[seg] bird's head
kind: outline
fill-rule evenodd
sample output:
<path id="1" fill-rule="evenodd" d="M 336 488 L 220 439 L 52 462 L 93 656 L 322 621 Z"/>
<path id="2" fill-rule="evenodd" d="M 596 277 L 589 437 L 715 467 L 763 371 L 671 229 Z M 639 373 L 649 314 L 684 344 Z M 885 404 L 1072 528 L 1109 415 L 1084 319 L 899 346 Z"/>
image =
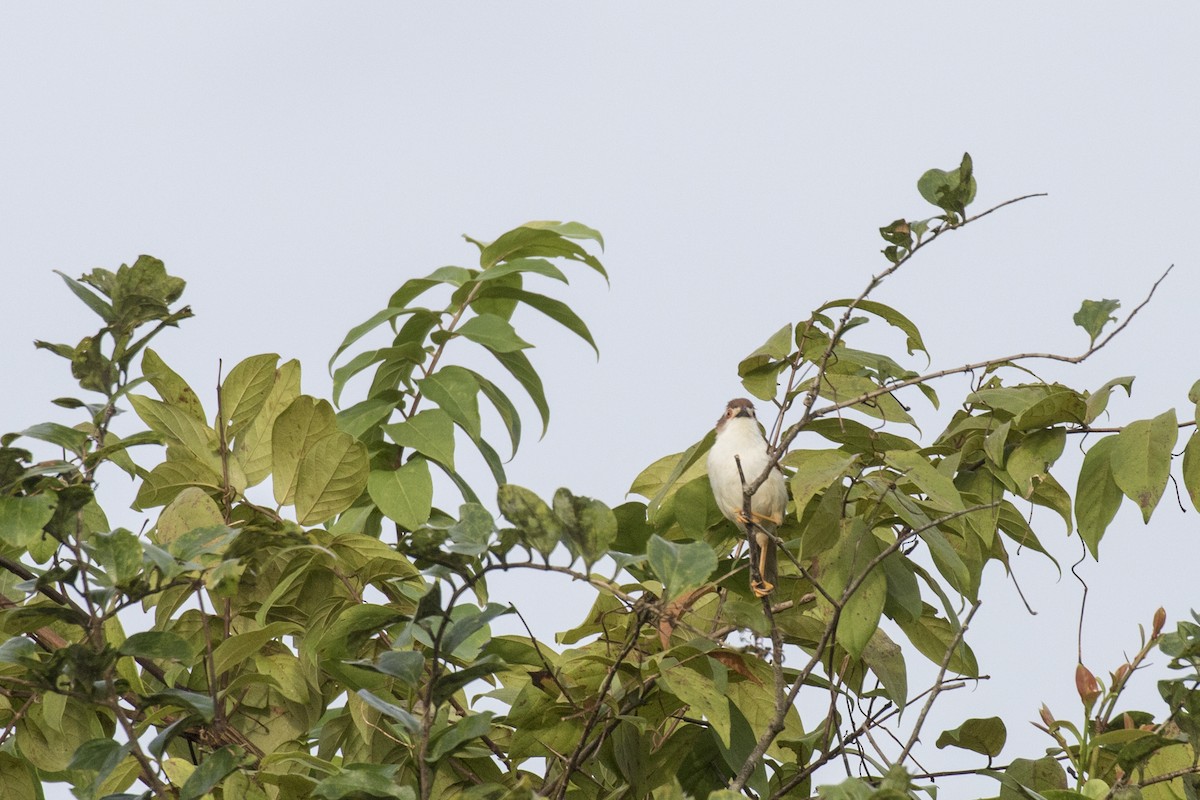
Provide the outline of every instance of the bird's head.
<path id="1" fill-rule="evenodd" d="M 740 419 L 747 419 L 752 423 L 756 423 L 756 417 L 754 405 L 748 398 L 737 398 L 730 401 L 721 417 L 717 420 L 716 429 L 719 433 L 730 421 Z"/>

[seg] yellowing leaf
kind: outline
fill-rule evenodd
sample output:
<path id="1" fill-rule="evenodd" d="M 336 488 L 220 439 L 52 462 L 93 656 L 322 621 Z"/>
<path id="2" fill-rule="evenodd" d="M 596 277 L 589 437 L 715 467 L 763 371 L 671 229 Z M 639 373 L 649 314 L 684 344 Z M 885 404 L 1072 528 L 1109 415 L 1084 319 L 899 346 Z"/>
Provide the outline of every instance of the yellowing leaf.
<path id="1" fill-rule="evenodd" d="M 221 511 L 216 502 L 202 488 L 190 486 L 181 491 L 161 512 L 155 531 L 155 541 L 160 544 L 168 544 L 186 532 L 195 529 L 222 525 L 224 521 Z"/>
<path id="2" fill-rule="evenodd" d="M 300 395 L 300 363 L 293 359 L 283 364 L 276 370 L 273 384 L 257 414 L 247 427 L 235 439 L 233 449 L 234 460 L 244 472 L 248 486 L 257 485 L 271 473 L 271 444 L 273 427 L 277 418 Z"/>
<path id="3" fill-rule="evenodd" d="M 130 395 L 130 401 L 137 415 L 154 431 L 166 439 L 169 448 L 182 449 L 198 462 L 206 465 L 216 471 L 220 470 L 220 461 L 217 455 L 217 433 L 203 422 L 179 407 L 138 395 Z"/>
<path id="4" fill-rule="evenodd" d="M 1183 477 L 1185 486 L 1194 507 L 1200 510 L 1200 433 L 1193 433 L 1189 439 L 1184 451 L 1183 464 Z"/>
<path id="5" fill-rule="evenodd" d="M 338 432 L 335 414 L 329 402 L 303 395 L 294 399 L 274 422 L 271 435 L 273 486 L 275 501 L 282 505 L 293 504 L 299 465 L 309 450 L 324 438 Z"/>
<path id="6" fill-rule="evenodd" d="M 348 434 L 339 431 L 318 441 L 307 451 L 298 468 L 295 501 L 297 520 L 302 525 L 319 524 L 344 511 L 361 495 L 367 483 L 369 468 L 366 446 Z"/>
<path id="7" fill-rule="evenodd" d="M 1141 508 L 1144 520 L 1148 521 L 1167 485 L 1170 470 L 1171 452 L 1178 438 L 1177 418 L 1173 409 L 1150 420 L 1139 420 L 1126 426 L 1117 434 L 1111 457 L 1113 478 L 1121 491 Z"/>
<path id="8" fill-rule="evenodd" d="M 245 359 L 232 369 L 220 387 L 221 411 L 225 422 L 228 426 L 228 435 L 230 439 L 251 423 L 262 408 L 276 380 L 275 366 L 279 358 L 278 354 L 262 354 Z"/>
<path id="9" fill-rule="evenodd" d="M 1123 495 L 1113 477 L 1111 459 L 1117 440 L 1117 436 L 1108 436 L 1095 443 L 1087 452 L 1080 470 L 1075 501 L 1075 514 L 1080 535 L 1094 558 L 1098 558 L 1098 546 L 1101 538 L 1118 511 Z"/>

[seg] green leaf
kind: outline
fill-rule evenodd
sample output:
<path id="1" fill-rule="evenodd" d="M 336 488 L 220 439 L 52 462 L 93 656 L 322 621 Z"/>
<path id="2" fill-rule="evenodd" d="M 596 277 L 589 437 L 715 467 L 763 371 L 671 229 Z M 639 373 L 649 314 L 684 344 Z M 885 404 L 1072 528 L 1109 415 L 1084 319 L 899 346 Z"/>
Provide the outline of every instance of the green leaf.
<path id="1" fill-rule="evenodd" d="M 1194 507 L 1200 511 L 1200 433 L 1193 433 L 1189 438 L 1184 451 L 1182 473 L 1184 484 Z"/>
<path id="2" fill-rule="evenodd" d="M 695 542 L 688 544 L 680 544 L 666 540 L 656 534 L 651 536 L 647 548 L 648 561 L 653 571 L 663 583 L 665 588 L 664 594 L 665 598 L 674 598 L 686 591 L 703 585 L 717 568 L 716 554 L 706 542 Z"/>
<path id="3" fill-rule="evenodd" d="M 165 689 L 147 697 L 147 703 L 152 704 L 159 704 L 186 709 L 199 715 L 203 721 L 210 722 L 214 719 L 215 709 L 212 699 L 208 695 L 181 689 Z"/>
<path id="4" fill-rule="evenodd" d="M 507 232 L 483 248 L 480 255 L 480 264 L 485 270 L 501 262 L 518 258 L 543 257 L 561 257 L 585 263 L 607 279 L 607 275 L 600 261 L 556 230 L 563 223 L 533 222 Z"/>
<path id="5" fill-rule="evenodd" d="M 1084 421 L 1090 425 L 1106 410 L 1109 398 L 1113 389 L 1119 386 L 1125 389 L 1127 396 L 1131 396 L 1132 384 L 1135 379 L 1133 375 L 1113 379 L 1107 382 L 1095 392 L 1087 396 L 1087 415 Z"/>
<path id="6" fill-rule="evenodd" d="M 30 427 L 16 434 L 6 434 L 0 443 L 7 446 L 18 437 L 22 436 L 35 439 L 53 444 L 75 454 L 82 454 L 88 440 L 88 434 L 83 431 L 53 422 L 45 422 Z"/>
<path id="7" fill-rule="evenodd" d="M 1060 456 L 1065 446 L 1066 432 L 1062 426 L 1034 431 L 1025 436 L 1009 455 L 1006 462 L 1006 470 L 1016 484 L 1018 493 L 1025 498 L 1031 497 L 1036 486 L 1047 478 L 1047 470 Z"/>
<path id="8" fill-rule="evenodd" d="M 664 683 L 670 693 L 691 707 L 693 711 L 704 717 L 712 726 L 714 732 L 725 746 L 729 748 L 731 741 L 731 724 L 729 700 L 725 693 L 718 690 L 714 677 L 718 677 L 720 683 L 724 683 L 725 674 L 722 667 L 712 665 L 716 662 L 705 660 L 711 670 L 721 670 L 719 676 L 703 674 L 689 665 L 677 664 L 662 670 L 660 678 Z"/>
<path id="9" fill-rule="evenodd" d="M 1067 785 L 1067 775 L 1062 766 L 1052 757 L 1047 756 L 1036 760 L 1021 758 L 1014 759 L 1005 770 L 1000 793 L 1000 800 L 1028 800 L 1029 795 L 1016 787 L 1022 787 L 1038 792 L 1056 789 L 1065 789 Z"/>
<path id="10" fill-rule="evenodd" d="M 274 499 L 281 505 L 293 504 L 301 463 L 309 450 L 324 438 L 339 433 L 333 408 L 328 402 L 304 395 L 295 398 L 276 418 L 271 428 L 271 452 Z"/>
<path id="11" fill-rule="evenodd" d="M 398 345 L 362 352 L 355 356 L 347 363 L 333 371 L 333 379 L 332 400 L 335 405 L 339 404 L 342 392 L 350 379 L 371 365 L 382 362 L 386 366 L 398 367 L 423 363 L 428 354 L 422 342 L 408 341 Z"/>
<path id="12" fill-rule="evenodd" d="M 193 647 L 177 634 L 169 631 L 143 631 L 131 635 L 119 646 L 118 651 L 121 655 L 157 659 L 172 659 L 187 663 L 193 656 Z"/>
<path id="13" fill-rule="evenodd" d="M 962 511 L 965 507 L 960 494 L 952 479 L 937 470 L 926 457 L 916 452 L 915 451 L 890 451 L 884 456 L 887 463 L 901 473 L 929 498 L 931 504 L 942 511 L 951 512 Z"/>
<path id="14" fill-rule="evenodd" d="M 449 627 L 442 639 L 442 653 L 453 656 L 460 646 L 476 633 L 481 630 L 493 619 L 504 614 L 513 613 L 513 607 L 496 604 L 488 604 L 486 608 L 479 610 L 469 606 L 456 607 L 455 612 L 460 608 L 465 609 L 462 616 L 455 620 Z"/>
<path id="15" fill-rule="evenodd" d="M 369 475 L 367 486 L 370 497 L 384 515 L 405 529 L 413 531 L 428 522 L 432 507 L 433 485 L 428 463 L 424 458 L 414 457 L 396 470 L 372 470 Z"/>
<path id="16" fill-rule="evenodd" d="M 1011 427 L 1011 421 L 1005 421 L 986 434 L 984 441 L 984 451 L 990 461 L 998 467 L 1003 468 L 1006 461 L 1006 446 Z"/>
<path id="17" fill-rule="evenodd" d="M 485 735 L 490 731 L 493 712 L 474 713 L 461 719 L 448 729 L 433 738 L 429 756 L 430 761 L 436 761 L 454 752 L 464 744 L 472 740 Z"/>
<path id="18" fill-rule="evenodd" d="M 402 422 L 385 426 L 384 429 L 388 436 L 399 445 L 412 448 L 423 455 L 454 470 L 454 440 L 453 421 L 447 413 L 439 408 L 422 411 Z"/>
<path id="19" fill-rule="evenodd" d="M 356 694 L 366 703 L 389 718 L 397 722 L 410 734 L 416 733 L 420 727 L 420 721 L 410 712 L 384 700 L 366 689 L 359 689 Z"/>
<path id="20" fill-rule="evenodd" d="M 946 620 L 935 616 L 931 609 L 917 621 L 912 623 L 897 621 L 914 646 L 933 663 L 940 664 L 945 658 L 950 645 L 954 640 L 957 628 Z M 971 650 L 965 643 L 960 641 L 948 662 L 948 671 L 968 677 L 978 676 L 978 664 Z"/>
<path id="21" fill-rule="evenodd" d="M 361 440 L 368 440 L 370 433 L 391 416 L 400 400 L 368 399 L 337 412 L 336 418 L 339 429 Z"/>
<path id="22" fill-rule="evenodd" d="M 24 497 L 10 497 L 0 496 L 0 541 L 10 546 L 23 550 L 35 539 L 42 535 L 44 526 L 53 518 L 56 505 L 55 494 L 42 494 Z"/>
<path id="23" fill-rule="evenodd" d="M 149 431 L 144 431 L 122 438 L 107 430 L 104 440 L 104 445 L 88 454 L 85 459 L 85 465 L 90 468 L 94 468 L 106 460 L 110 461 L 120 467 L 132 478 L 138 478 L 138 468 L 125 451 L 131 447 L 153 444 L 162 446 L 163 440 L 159 435 Z"/>
<path id="24" fill-rule="evenodd" d="M 1111 321 L 1115 322 L 1117 318 L 1111 315 L 1120 307 L 1120 301 L 1113 299 L 1104 299 L 1099 301 L 1089 300 L 1084 300 L 1080 308 L 1073 316 L 1074 323 L 1083 328 L 1089 335 L 1091 344 L 1094 344 L 1106 325 Z"/>
<path id="25" fill-rule="evenodd" d="M 176 461 L 168 461 L 157 465 L 143 481 L 133 505 L 138 510 L 151 509 L 155 506 L 166 505 L 185 489 L 192 486 L 203 487 L 220 491 L 221 487 L 221 477 L 207 464 L 200 463 L 191 458 L 183 458 Z"/>
<path id="26" fill-rule="evenodd" d="M 208 527 L 192 529 L 181 535 L 168 546 L 168 551 L 181 561 L 190 561 L 204 555 L 222 555 L 231 543 L 239 536 L 241 531 L 224 525 L 216 525 Z"/>
<path id="27" fill-rule="evenodd" d="M 241 749 L 233 746 L 224 746 L 213 752 L 199 764 L 186 781 L 180 791 L 180 800 L 199 800 L 239 766 L 243 755 Z"/>
<path id="28" fill-rule="evenodd" d="M 396 798 L 396 800 L 415 800 L 416 796 L 412 787 L 398 785 L 395 780 L 395 776 L 399 769 L 398 765 L 364 764 L 348 764 L 338 774 L 322 779 L 312 790 L 311 797 L 321 800 L 359 800 L 363 798 Z"/>
<path id="29" fill-rule="evenodd" d="M 705 436 L 682 453 L 670 455 L 659 459 L 643 470 L 634 480 L 628 492 L 639 494 L 649 499 L 648 508 L 653 515 L 681 486 L 706 474 L 706 464 L 702 457 L 710 450 L 715 440 L 715 430 L 710 430 Z"/>
<path id="30" fill-rule="evenodd" d="M 477 439 L 481 433 L 481 422 L 479 414 L 478 401 L 479 385 L 469 370 L 456 366 L 446 366 L 426 378 L 417 381 L 421 393 L 449 415 L 473 439 Z M 501 353 L 493 350 L 499 358 Z"/>
<path id="31" fill-rule="evenodd" d="M 839 404 L 853 401 L 858 397 L 872 393 L 884 388 L 877 382 L 869 377 L 826 372 L 822 377 L 819 395 L 832 403 Z M 847 407 L 847 410 L 853 410 L 878 419 L 904 423 L 916 426 L 915 421 L 900 402 L 890 393 L 885 393 Z M 811 380 L 802 385 L 798 391 L 807 391 L 811 383 Z"/>
<path id="32" fill-rule="evenodd" d="M 295 633 L 302 629 L 297 623 L 288 621 L 276 621 L 260 629 L 232 635 L 219 643 L 213 652 L 213 669 L 219 675 L 231 670 L 237 670 L 245 661 L 258 652 L 270 641 L 281 638 L 286 635 Z"/>
<path id="33" fill-rule="evenodd" d="M 228 426 L 227 436 L 230 440 L 251 423 L 261 410 L 276 380 L 276 365 L 279 359 L 278 354 L 262 354 L 245 359 L 232 369 L 220 387 L 222 413 Z"/>
<path id="34" fill-rule="evenodd" d="M 364 491 L 370 470 L 366 447 L 351 435 L 338 431 L 321 439 L 308 449 L 298 467 L 295 500 L 297 520 L 301 525 L 313 525 L 322 523 L 350 507 Z"/>
<path id="35" fill-rule="evenodd" d="M 581 223 L 573 221 L 566 222 L 552 221 L 532 221 L 525 223 L 525 227 L 549 230 L 571 239 L 589 240 L 596 241 L 603 250 L 605 245 L 601 233 L 597 230 Z"/>
<path id="36" fill-rule="evenodd" d="M 494 265 L 479 273 L 478 280 L 481 284 L 514 274 L 523 273 L 539 274 L 568 284 L 566 276 L 555 266 L 551 262 L 544 259 L 518 258 Z"/>
<path id="37" fill-rule="evenodd" d="M 425 659 L 422 653 L 410 650 L 402 651 L 391 650 L 380 654 L 374 661 L 364 661 L 348 662 L 356 665 L 372 669 L 380 673 L 394 677 L 411 686 L 417 686 L 424 669 Z"/>
<path id="38" fill-rule="evenodd" d="M 501 513 L 518 528 L 519 535 L 523 543 L 547 558 L 561 539 L 564 533 L 562 525 L 546 503 L 534 493 L 526 488 L 511 484 L 505 484 L 498 487 L 497 502 Z"/>
<path id="39" fill-rule="evenodd" d="M 488 299 L 506 299 L 518 301 L 544 314 L 587 342 L 599 356 L 598 348 L 586 324 L 567 304 L 549 297 L 517 288 L 497 285 L 488 285 L 479 292 L 478 297 Z"/>
<path id="40" fill-rule="evenodd" d="M 479 555 L 486 551 L 491 537 L 495 531 L 494 519 L 487 509 L 475 502 L 469 502 L 460 506 L 458 522 L 448 528 L 447 532 L 452 543 L 448 548 L 452 552 L 456 552 L 471 555 Z"/>
<path id="41" fill-rule="evenodd" d="M 833 308 L 854 306 L 854 309 L 873 314 L 905 334 L 907 351 L 910 355 L 917 350 L 928 353 L 918 328 L 911 320 L 895 309 L 885 304 L 870 300 L 856 300 L 848 298 L 827 302 L 818 309 L 817 313 Z"/>
<path id="42" fill-rule="evenodd" d="M 582 557 L 588 570 L 598 560 L 607 553 L 616 539 L 617 531 L 617 520 L 611 509 L 601 501 L 590 498 L 573 496 L 566 488 L 559 488 L 555 494 L 553 504 L 554 512 L 563 525 L 565 533 L 565 542 L 574 556 Z"/>
<path id="43" fill-rule="evenodd" d="M 1079 474 L 1075 503 L 1075 512 L 1079 533 L 1094 558 L 1098 558 L 1098 546 L 1101 538 L 1118 511 L 1123 495 L 1113 477 L 1112 466 L 1112 457 L 1117 441 L 1117 436 L 1108 436 L 1097 441 L 1088 451 L 1084 458 Z M 1185 465 L 1185 483 L 1187 470 Z"/>
<path id="44" fill-rule="evenodd" d="M 542 436 L 544 436 L 549 423 L 549 409 L 541 379 L 524 353 L 519 351 L 508 353 L 493 352 L 494 356 L 527 392 L 538 411 L 543 424 Z"/>
<path id="45" fill-rule="evenodd" d="M 862 653 L 862 660 L 879 679 L 888 698 L 902 710 L 906 704 L 908 699 L 907 668 L 901 648 L 881 629 L 877 629 L 870 638 Z"/>
<path id="46" fill-rule="evenodd" d="M 37 648 L 33 641 L 23 636 L 15 636 L 0 643 L 0 664 L 22 664 L 28 661 L 36 661 Z"/>
<path id="47" fill-rule="evenodd" d="M 842 645 L 853 659 L 859 659 L 879 626 L 887 594 L 887 580 L 882 568 L 866 571 L 869 563 L 881 551 L 881 543 L 859 518 L 849 525 L 844 525 L 836 547 L 820 557 L 824 574 L 823 579 L 826 589 L 834 598 L 840 600 L 846 590 L 861 577 L 864 578 L 843 605 L 836 632 L 837 642 Z"/>
<path id="48" fill-rule="evenodd" d="M 805 429 L 815 433 L 836 444 L 845 445 L 845 449 L 855 452 L 874 455 L 890 450 L 916 450 L 920 447 L 910 439 L 883 431 L 874 430 L 853 419 L 846 418 L 813 420 Z"/>
<path id="49" fill-rule="evenodd" d="M 141 363 L 141 372 L 165 403 L 182 410 L 199 420 L 204 421 L 206 417 L 201 403 L 197 396 L 187 383 L 162 360 L 154 350 L 146 348 Z"/>
<path id="50" fill-rule="evenodd" d="M 91 740 L 84 743 L 76 750 L 67 768 L 71 770 L 82 770 L 97 772 L 106 768 L 110 771 L 129 751 L 129 745 L 123 745 L 113 739 L 101 738 Z"/>
<path id="51" fill-rule="evenodd" d="M 425 309 L 406 307 L 408 302 L 424 291 L 437 285 L 438 282 L 425 279 L 410 279 L 392 297 L 388 307 L 376 312 L 372 317 L 356 326 L 349 331 L 328 362 L 328 368 L 331 375 L 333 374 L 333 366 L 342 353 L 365 335 L 376 328 L 401 316 L 416 313 Z"/>
<path id="52" fill-rule="evenodd" d="M 801 518 L 808 504 L 817 494 L 827 488 L 835 481 L 849 474 L 856 469 L 860 457 L 856 454 L 838 450 L 792 450 L 780 461 L 784 466 L 794 468 L 795 472 L 790 481 L 796 516 Z"/>
<path id="53" fill-rule="evenodd" d="M 214 430 L 182 408 L 139 395 L 131 395 L 129 399 L 137 415 L 154 431 L 166 439 L 169 447 L 173 445 L 184 450 L 197 462 L 205 465 L 219 473 L 220 461 L 217 455 L 217 436 Z"/>
<path id="54" fill-rule="evenodd" d="M 480 386 L 481 391 L 492 403 L 505 426 L 510 438 L 512 453 L 515 456 L 521 437 L 521 423 L 518 411 L 508 396 L 491 382 L 476 372 L 472 371 L 472 375 Z"/>
<path id="55" fill-rule="evenodd" d="M 925 200 L 951 214 L 965 215 L 965 207 L 974 200 L 977 188 L 976 182 L 973 176 L 973 164 L 969 154 L 964 153 L 960 166 L 956 169 L 945 171 L 938 169 L 931 169 L 925 172 L 918 181 L 918 191 Z"/>
<path id="56" fill-rule="evenodd" d="M 482 313 L 468 320 L 458 328 L 455 334 L 475 342 L 493 351 L 502 352 L 513 352 L 533 346 L 519 337 L 511 324 L 502 317 L 488 313 Z"/>
<path id="57" fill-rule="evenodd" d="M 760 347 L 741 361 L 738 366 L 738 373 L 746 390 L 755 397 L 764 400 L 772 400 L 778 392 L 778 375 L 786 364 L 785 360 L 791 352 L 792 326 L 788 324 L 776 332 Z"/>
<path id="58" fill-rule="evenodd" d="M 73 293 L 80 299 L 107 324 L 113 323 L 117 319 L 112 306 L 81 283 L 71 278 L 61 271 L 54 270 L 64 281 Z"/>
<path id="59" fill-rule="evenodd" d="M 950 746 L 969 750 L 992 758 L 998 756 L 1006 743 L 1007 731 L 1002 719 L 998 717 L 968 719 L 955 729 L 943 731 L 937 740 L 936 745 L 940 750 Z"/>
<path id="60" fill-rule="evenodd" d="M 1113 479 L 1122 492 L 1141 508 L 1144 519 L 1147 523 L 1169 480 L 1171 453 L 1178 437 L 1177 419 L 1173 409 L 1150 420 L 1138 420 L 1126 426 L 1117 434 L 1111 457 Z"/>
<path id="61" fill-rule="evenodd" d="M 135 578 L 141 575 L 143 567 L 143 549 L 138 537 L 126 529 L 119 528 L 110 532 L 92 534 L 84 545 L 89 553 L 105 573 L 105 577 L 118 586 L 127 586 Z"/>

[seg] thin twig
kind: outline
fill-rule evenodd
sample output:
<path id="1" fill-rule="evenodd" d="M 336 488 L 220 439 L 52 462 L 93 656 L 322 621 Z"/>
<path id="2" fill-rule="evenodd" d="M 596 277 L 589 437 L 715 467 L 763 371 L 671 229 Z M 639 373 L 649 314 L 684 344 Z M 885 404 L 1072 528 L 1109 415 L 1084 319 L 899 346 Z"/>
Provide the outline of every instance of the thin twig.
<path id="1" fill-rule="evenodd" d="M 934 685 L 918 716 L 910 737 L 896 760 L 897 763 L 903 763 L 907 758 L 918 740 L 926 718 L 936 699 L 944 689 L 945 676 L 972 619 L 981 604 L 977 601 L 969 610 L 948 646 L 946 653 L 942 660 Z"/>

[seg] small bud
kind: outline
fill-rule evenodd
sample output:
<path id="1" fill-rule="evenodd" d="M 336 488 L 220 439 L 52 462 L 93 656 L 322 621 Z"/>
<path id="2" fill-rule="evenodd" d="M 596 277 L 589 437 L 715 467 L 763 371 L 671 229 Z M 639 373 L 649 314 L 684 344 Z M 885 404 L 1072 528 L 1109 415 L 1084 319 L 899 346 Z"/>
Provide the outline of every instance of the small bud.
<path id="1" fill-rule="evenodd" d="M 1137 727 L 1133 719 L 1128 712 L 1124 712 L 1122 720 L 1123 722 L 1123 726 L 1125 730 L 1132 730 Z"/>
<path id="2" fill-rule="evenodd" d="M 1161 633 L 1166 621 L 1166 613 L 1164 607 L 1159 607 L 1155 613 L 1153 619 L 1152 634 L 1152 638 L 1157 638 Z"/>
<path id="3" fill-rule="evenodd" d="M 1124 682 L 1132 668 L 1129 663 L 1121 664 L 1114 673 L 1111 673 L 1112 679 L 1112 685 L 1115 691 Z"/>
<path id="4" fill-rule="evenodd" d="M 1077 665 L 1075 679 L 1077 691 L 1086 709 L 1090 709 L 1101 694 L 1099 685 L 1094 675 L 1087 667 L 1081 663 Z"/>
<path id="5" fill-rule="evenodd" d="M 1056 723 L 1053 715 L 1046 704 L 1043 703 L 1039 711 L 1040 718 L 1047 727 L 1051 727 Z"/>

